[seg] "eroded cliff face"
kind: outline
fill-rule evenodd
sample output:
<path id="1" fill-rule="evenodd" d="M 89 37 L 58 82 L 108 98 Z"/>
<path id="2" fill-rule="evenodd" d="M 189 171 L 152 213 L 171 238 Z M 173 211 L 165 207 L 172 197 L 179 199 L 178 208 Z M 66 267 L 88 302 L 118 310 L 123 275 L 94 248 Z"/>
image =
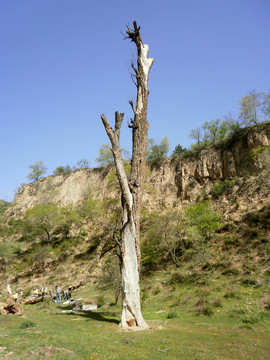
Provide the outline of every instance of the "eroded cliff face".
<path id="1" fill-rule="evenodd" d="M 149 165 L 146 176 L 145 188 L 143 200 L 144 204 L 149 210 L 181 207 L 205 198 L 211 198 L 216 208 L 226 216 L 237 218 L 244 211 L 253 207 L 259 209 L 270 202 L 270 182 L 269 178 L 270 169 L 267 169 L 264 153 L 260 153 L 256 156 L 251 155 L 252 150 L 270 146 L 270 123 L 259 130 L 249 129 L 238 138 L 220 147 L 214 146 L 204 149 L 197 153 L 185 158 L 173 160 L 169 158 L 162 161 L 154 166 Z M 116 177 L 114 182 L 113 166 L 100 169 L 80 169 L 68 174 L 50 176 L 39 181 L 25 185 L 18 193 L 14 200 L 13 206 L 10 210 L 10 215 L 21 215 L 29 208 L 39 203 L 53 202 L 63 206 L 70 204 L 78 205 L 87 193 L 97 198 L 120 196 Z M 216 183 L 229 179 L 231 186 L 217 198 L 212 194 L 211 190 Z"/>

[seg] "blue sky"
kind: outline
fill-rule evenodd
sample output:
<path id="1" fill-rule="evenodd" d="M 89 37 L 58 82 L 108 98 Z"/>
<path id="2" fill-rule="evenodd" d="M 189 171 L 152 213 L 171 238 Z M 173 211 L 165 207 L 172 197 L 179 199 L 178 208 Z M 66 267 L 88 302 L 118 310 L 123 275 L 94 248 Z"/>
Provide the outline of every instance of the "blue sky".
<path id="1" fill-rule="evenodd" d="M 189 131 L 200 126 L 205 122 L 222 117 L 229 112 L 239 115 L 239 99 L 253 89 L 266 92 L 269 88 L 270 72 L 270 0 L 99 0 L 0 0 L 0 127 L 1 131 L 0 154 L 1 173 L 0 178 L 0 199 L 12 200 L 19 185 L 26 182 L 30 164 L 42 159 L 48 168 L 47 176 L 59 165 L 75 165 L 78 160 L 86 158 L 90 161 L 91 168 L 97 166 L 95 159 L 102 144 L 109 142 L 99 116 L 104 112 L 113 123 L 114 111 L 125 112 L 121 136 L 121 145 L 130 150 L 131 134 L 126 125 L 132 114 L 128 101 L 136 97 L 136 89 L 130 78 L 130 62 L 136 58 L 135 46 L 128 41 L 124 41 L 121 32 L 135 20 L 140 25 L 143 42 L 150 46 L 149 56 L 154 58 L 155 62 L 150 72 L 148 120 L 150 124 L 149 137 L 159 140 L 166 134 L 169 138 L 172 151 L 177 144 L 187 147 L 191 142 Z"/>

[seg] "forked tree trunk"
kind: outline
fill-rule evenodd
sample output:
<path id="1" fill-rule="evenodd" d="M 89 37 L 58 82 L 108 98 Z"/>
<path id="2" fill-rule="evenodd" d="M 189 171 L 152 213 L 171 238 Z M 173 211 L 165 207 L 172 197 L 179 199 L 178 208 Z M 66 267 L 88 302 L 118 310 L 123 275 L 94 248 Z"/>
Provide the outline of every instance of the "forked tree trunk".
<path id="1" fill-rule="evenodd" d="M 143 191 L 146 161 L 146 155 L 148 131 L 147 113 L 148 97 L 149 92 L 148 87 L 148 80 L 149 72 L 154 60 L 148 57 L 148 45 L 143 45 L 140 33 L 140 27 L 134 22 L 134 28 L 132 31 L 128 26 L 126 33 L 128 38 L 136 44 L 137 50 L 137 68 L 132 64 L 136 79 L 137 93 L 136 108 L 130 100 L 130 104 L 134 113 L 134 117 L 129 125 L 132 129 L 132 150 L 131 171 L 128 179 L 124 169 L 124 164 L 122 159 L 119 140 L 121 127 L 124 114 L 115 113 L 115 127 L 113 130 L 105 115 L 101 115 L 104 126 L 112 145 L 112 150 L 115 162 L 117 174 L 122 194 L 122 223 L 120 248 L 122 257 L 121 272 L 122 304 L 122 314 L 120 326 L 124 328 L 136 326 L 144 329 L 148 327 L 142 316 L 140 304 L 139 270 L 140 262 L 140 240 L 139 236 L 140 228 L 140 214 Z"/>

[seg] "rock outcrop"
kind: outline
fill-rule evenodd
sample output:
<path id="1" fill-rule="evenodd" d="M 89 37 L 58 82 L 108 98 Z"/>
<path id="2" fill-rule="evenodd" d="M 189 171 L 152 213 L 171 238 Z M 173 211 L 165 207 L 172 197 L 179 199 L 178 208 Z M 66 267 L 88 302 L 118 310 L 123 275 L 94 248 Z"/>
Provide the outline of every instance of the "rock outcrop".
<path id="1" fill-rule="evenodd" d="M 193 203 L 203 198 L 212 197 L 216 207 L 226 214 L 233 214 L 251 206 L 261 207 L 270 202 L 269 195 L 270 184 L 269 179 L 270 169 L 267 169 L 264 153 L 259 151 L 257 156 L 252 155 L 252 151 L 270 147 L 270 121 L 259 128 L 246 128 L 238 136 L 220 145 L 212 146 L 176 159 L 168 158 L 148 167 L 143 201 L 145 206 L 150 209 L 180 207 L 188 203 Z M 90 193 L 96 198 L 119 196 L 116 177 L 112 165 L 104 168 L 92 169 L 82 169 L 66 174 L 54 175 L 26 185 L 20 189 L 15 198 L 12 207 L 9 211 L 11 215 L 21 215 L 29 208 L 39 203 L 52 202 L 64 206 L 71 203 L 77 205 L 82 201 L 85 195 Z M 231 185 L 225 194 L 216 199 L 211 195 L 211 189 L 219 182 L 225 180 L 230 181 Z"/>

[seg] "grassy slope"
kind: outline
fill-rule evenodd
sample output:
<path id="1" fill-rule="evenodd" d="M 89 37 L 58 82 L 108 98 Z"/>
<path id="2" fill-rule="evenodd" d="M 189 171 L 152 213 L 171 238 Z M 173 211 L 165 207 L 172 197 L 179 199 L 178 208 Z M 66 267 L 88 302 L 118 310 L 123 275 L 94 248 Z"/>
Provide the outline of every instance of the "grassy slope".
<path id="1" fill-rule="evenodd" d="M 183 261 L 179 270 L 169 263 L 158 271 L 142 275 L 142 305 L 144 316 L 150 325 L 163 328 L 140 332 L 124 332 L 119 330 L 117 325 L 120 319 L 120 307 L 108 306 L 113 300 L 113 291 L 100 289 L 98 280 L 92 286 L 88 283 L 74 292 L 75 297 L 83 297 L 85 303 L 89 299 L 104 297 L 104 306 L 89 315 L 60 313 L 62 309 L 55 304 L 38 304 L 23 306 L 23 317 L 7 316 L 0 316 L 0 358 L 17 359 L 154 359 L 204 359 L 231 360 L 236 359 L 255 360 L 266 359 L 270 351 L 269 311 L 270 307 L 269 284 L 269 272 L 267 268 L 269 256 L 269 207 L 263 211 L 250 213 L 240 222 L 240 227 L 236 224 L 224 227 L 213 239 L 209 246 L 209 256 L 206 263 L 200 261 L 196 263 L 191 259 Z M 60 262 L 59 266 L 47 275 L 53 285 L 57 280 L 62 285 L 70 283 L 70 279 L 80 278 L 80 271 L 89 265 L 89 260 L 80 257 L 71 272 L 66 271 L 67 264 Z M 34 322 L 34 327 L 20 328 L 28 320 Z M 33 284 L 30 278 L 26 280 L 25 286 L 30 288 Z M 177 318 L 168 318 L 168 315 L 177 315 Z M 11 288 L 17 288 L 19 284 L 14 283 Z"/>
<path id="2" fill-rule="evenodd" d="M 202 359 L 232 360 L 236 359 L 251 360 L 265 360 L 269 354 L 269 319 L 258 303 L 258 289 L 251 287 L 239 287 L 236 294 L 232 297 L 225 298 L 226 291 L 219 279 L 215 279 L 206 286 L 201 287 L 201 292 L 198 296 L 198 288 L 191 285 L 177 285 L 173 287 L 165 285 L 168 274 L 160 272 L 155 280 L 161 284 L 158 292 L 155 288 L 149 287 L 150 279 L 142 285 L 149 293 L 148 297 L 143 296 L 143 312 L 148 323 L 157 329 L 138 332 L 128 332 L 120 331 L 117 324 L 120 318 L 120 307 L 101 308 L 95 312 L 88 314 L 81 313 L 71 314 L 61 312 L 62 308 L 55 304 L 42 303 L 23 307 L 24 313 L 23 317 L 9 316 L 0 316 L 0 357 L 11 359 L 141 359 Z M 195 314 L 194 306 L 201 295 L 208 297 L 210 302 L 219 295 L 221 302 L 221 306 L 213 308 L 213 316 L 199 316 Z M 98 290 L 86 286 L 77 290 L 76 296 L 91 297 Z M 178 313 L 178 317 L 170 319 L 166 318 L 172 309 Z M 35 327 L 21 328 L 26 321 L 33 321 Z"/>

